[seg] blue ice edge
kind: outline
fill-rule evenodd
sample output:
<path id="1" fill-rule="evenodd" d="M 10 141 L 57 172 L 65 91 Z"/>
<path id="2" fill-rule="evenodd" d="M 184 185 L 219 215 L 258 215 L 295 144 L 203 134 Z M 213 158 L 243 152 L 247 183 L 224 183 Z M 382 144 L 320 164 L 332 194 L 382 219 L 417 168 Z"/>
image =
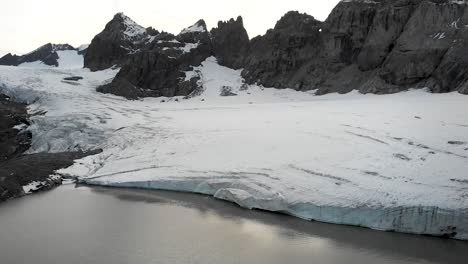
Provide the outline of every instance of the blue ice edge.
<path id="1" fill-rule="evenodd" d="M 126 188 L 161 190 L 194 193 L 212 196 L 215 198 L 235 203 L 241 207 L 249 209 L 257 209 L 286 214 L 306 220 L 335 224 L 357 226 L 382 231 L 433 236 L 461 240 L 468 240 L 468 209 L 445 209 L 437 207 L 424 206 L 404 207 L 383 207 L 379 208 L 367 207 L 359 207 L 355 208 L 332 206 L 322 206 L 304 202 L 292 204 L 288 204 L 280 199 L 270 198 L 259 198 L 252 195 L 240 197 L 231 191 L 234 190 L 245 191 L 241 189 L 222 188 L 226 183 L 215 184 L 203 182 L 199 180 L 168 180 L 121 182 L 113 182 L 79 179 L 80 183 L 91 185 Z"/>

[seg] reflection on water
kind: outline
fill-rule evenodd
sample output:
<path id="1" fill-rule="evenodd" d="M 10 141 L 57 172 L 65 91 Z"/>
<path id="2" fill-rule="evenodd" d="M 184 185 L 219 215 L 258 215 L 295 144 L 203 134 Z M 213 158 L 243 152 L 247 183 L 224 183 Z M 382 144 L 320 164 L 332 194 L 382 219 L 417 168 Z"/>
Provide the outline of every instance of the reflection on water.
<path id="1" fill-rule="evenodd" d="M 170 192 L 89 187 L 67 185 L 50 192 L 16 200 L 0 205 L 0 263 L 11 264 L 32 262 L 41 264 L 58 263 L 205 263 L 395 263 L 464 263 L 468 258 L 468 243 L 457 241 L 401 234 L 379 232 L 360 228 L 332 225 L 305 221 L 291 217 L 260 211 L 244 210 L 230 203 L 219 201 L 205 196 Z"/>

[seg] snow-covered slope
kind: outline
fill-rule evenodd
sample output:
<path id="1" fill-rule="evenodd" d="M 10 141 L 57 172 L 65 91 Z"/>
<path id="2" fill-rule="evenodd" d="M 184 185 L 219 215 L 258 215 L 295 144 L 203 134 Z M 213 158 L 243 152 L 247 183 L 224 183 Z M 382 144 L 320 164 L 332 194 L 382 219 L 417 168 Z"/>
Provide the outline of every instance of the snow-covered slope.
<path id="1" fill-rule="evenodd" d="M 84 59 L 83 55 L 78 54 L 78 52 L 73 50 L 69 50 L 65 51 L 57 51 L 59 58 L 58 60 L 59 68 L 83 68 L 84 63 Z"/>
<path id="2" fill-rule="evenodd" d="M 80 51 L 75 50 L 59 50 L 61 51 L 56 51 L 56 52 L 58 56 L 57 63 L 58 61 L 58 67 L 46 65 L 41 61 L 40 60 L 32 62 L 26 62 L 19 65 L 17 67 L 36 68 L 66 68 L 70 69 L 83 68 L 84 62 L 84 56 L 78 52 Z"/>
<path id="3" fill-rule="evenodd" d="M 234 202 L 246 208 L 258 208 L 286 213 L 303 218 L 333 223 L 356 225 L 382 230 L 446 236 L 468 240 L 468 116 L 468 97 L 456 93 L 432 94 L 420 90 L 382 96 L 357 94 L 316 96 L 291 90 L 279 90 L 244 85 L 238 71 L 219 66 L 213 58 L 210 58 L 187 75 L 199 74 L 204 89 L 200 96 L 185 100 L 181 98 L 149 98 L 138 101 L 129 101 L 118 97 L 94 92 L 97 86 L 110 80 L 117 71 L 91 72 L 81 69 L 33 69 L 2 67 L 0 71 L 0 89 L 20 99 L 28 99 L 33 103 L 30 112 L 47 111 L 45 115 L 38 115 L 33 118 L 33 150 L 61 151 L 80 148 L 102 148 L 104 153 L 82 159 L 70 168 L 60 171 L 61 175 L 78 176 L 86 183 L 113 186 L 162 189 L 203 193 Z M 72 74 L 85 77 L 79 85 L 62 82 L 63 78 Z M 238 96 L 218 96 L 225 89 Z"/>
<path id="4" fill-rule="evenodd" d="M 206 30 L 205 25 L 201 24 L 200 21 L 193 25 L 184 29 L 180 32 L 180 34 L 184 34 L 198 32 L 206 32 Z"/>
<path id="5" fill-rule="evenodd" d="M 89 46 L 89 44 L 83 44 L 81 45 L 77 48 L 78 52 L 81 52 L 86 50 Z"/>
<path id="6" fill-rule="evenodd" d="M 123 13 L 119 13 L 123 20 L 124 26 L 125 28 L 123 33 L 126 38 L 131 41 L 139 40 L 145 37 L 146 35 L 146 29 L 138 24 L 130 18 L 124 14 Z"/>
<path id="7" fill-rule="evenodd" d="M 41 61 L 37 60 L 39 61 L 27 62 L 25 62 L 18 65 L 18 67 L 33 68 L 42 68 L 53 67 L 55 66 L 50 66 L 45 64 Z"/>

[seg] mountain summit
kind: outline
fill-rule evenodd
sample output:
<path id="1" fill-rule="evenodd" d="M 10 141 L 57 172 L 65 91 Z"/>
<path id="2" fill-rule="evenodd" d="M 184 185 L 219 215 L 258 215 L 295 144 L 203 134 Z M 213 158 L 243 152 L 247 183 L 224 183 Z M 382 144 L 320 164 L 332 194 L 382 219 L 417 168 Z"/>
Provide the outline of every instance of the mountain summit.
<path id="1" fill-rule="evenodd" d="M 68 44 L 56 44 L 48 43 L 27 54 L 21 56 L 15 55 L 10 53 L 1 58 L 0 59 L 0 65 L 18 66 L 24 63 L 29 63 L 38 61 L 46 65 L 58 67 L 58 62 L 59 56 L 57 52 L 62 51 L 73 51 L 77 50 L 72 46 Z"/>
<path id="2" fill-rule="evenodd" d="M 157 42 L 143 41 L 147 35 L 142 27 L 132 26 L 138 29 L 131 40 L 125 40 L 125 25 L 132 21 L 119 13 L 108 25 L 105 31 L 97 36 L 91 45 L 86 66 L 93 70 L 99 70 L 116 64 L 124 66 L 114 82 L 103 90 L 129 97 L 189 95 L 197 89 L 196 85 L 181 89 L 185 80 L 184 72 L 196 67 L 209 56 L 214 55 L 220 64 L 236 69 L 243 69 L 242 74 L 248 84 L 256 83 L 267 87 L 290 88 L 303 91 L 316 90 L 318 95 L 334 92 L 345 93 L 355 90 L 365 93 L 393 93 L 412 88 L 428 88 L 434 92 L 446 92 L 457 91 L 468 94 L 468 55 L 466 51 L 468 36 L 468 12 L 466 1 L 437 0 L 371 1 L 347 1 L 339 2 L 325 22 L 318 21 L 309 15 L 290 11 L 280 19 L 277 24 L 264 35 L 249 40 L 241 17 L 220 23 L 208 34 L 203 19 L 185 29 L 177 37 L 167 33 L 153 35 L 153 39 L 163 38 Z M 183 50 L 183 56 L 174 56 L 173 52 L 175 48 Z M 172 62 L 184 67 L 171 67 Z M 179 72 L 161 74 L 165 70 Z M 204 36 L 195 41 L 194 35 Z M 202 52 L 198 52 L 200 47 L 204 47 Z"/>
<path id="3" fill-rule="evenodd" d="M 106 69 L 116 65 L 121 65 L 125 60 L 127 56 L 135 52 L 145 39 L 152 35 L 159 33 L 151 28 L 146 29 L 138 24 L 122 13 L 117 13 L 110 22 L 108 22 L 103 31 L 94 37 L 85 56 L 85 67 L 89 68 L 94 71 Z"/>
<path id="4" fill-rule="evenodd" d="M 280 89 L 291 88 L 300 91 L 316 90 L 316 94 L 345 93 L 355 90 L 365 93 L 385 94 L 398 92 L 412 88 L 426 88 L 437 93 L 457 91 L 468 95 L 468 1 L 440 0 L 401 0 L 397 1 L 383 0 L 342 0 L 333 10 L 325 22 L 319 21 L 310 15 L 293 11 L 286 13 L 265 35 L 256 37 L 250 40 L 244 27 L 242 17 L 219 22 L 216 28 L 208 31 L 205 21 L 201 20 L 183 30 L 177 35 L 142 27 L 122 13 L 116 14 L 103 31 L 94 37 L 85 54 L 84 66 L 93 71 L 103 70 L 114 66 L 121 67 L 120 72 L 110 84 L 99 88 L 100 91 L 132 98 L 152 96 L 191 96 L 201 89 L 199 82 L 202 76 L 186 72 L 192 72 L 208 58 L 214 56 L 219 64 L 234 69 L 242 69 L 242 76 L 247 84 L 256 84 Z M 47 65 L 56 65 L 53 45 L 49 44 L 34 52 L 21 57 L 9 54 L 0 59 L 0 64 L 15 65 L 39 59 Z"/>

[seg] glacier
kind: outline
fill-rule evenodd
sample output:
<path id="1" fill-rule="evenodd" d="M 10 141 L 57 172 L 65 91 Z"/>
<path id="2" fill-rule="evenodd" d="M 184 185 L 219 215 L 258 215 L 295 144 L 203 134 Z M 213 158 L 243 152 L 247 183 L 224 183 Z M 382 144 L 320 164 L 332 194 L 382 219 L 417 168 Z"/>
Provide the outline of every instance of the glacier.
<path id="1" fill-rule="evenodd" d="M 468 240 L 468 97 L 456 93 L 432 94 L 422 90 L 413 90 L 391 95 L 365 95 L 354 92 L 345 95 L 333 94 L 315 97 L 314 92 L 300 92 L 289 89 L 275 89 L 245 84 L 239 71 L 220 66 L 212 56 L 186 76 L 200 76 L 201 95 L 191 98 L 148 98 L 132 101 L 116 96 L 96 92 L 96 87 L 113 80 L 119 69 L 94 72 L 79 67 L 55 68 L 0 67 L 0 91 L 18 100 L 28 102 L 32 125 L 26 128 L 34 134 L 30 153 L 96 149 L 103 149 L 102 153 L 76 161 L 74 166 L 55 172 L 63 177 L 76 177 L 82 182 L 95 185 L 169 190 L 199 193 L 230 201 L 249 209 L 261 209 L 287 214 L 309 220 L 366 227 L 379 230 L 439 236 Z M 64 82 L 63 77 L 80 76 L 84 79 L 75 83 Z M 238 96 L 219 96 L 225 87 Z"/>

